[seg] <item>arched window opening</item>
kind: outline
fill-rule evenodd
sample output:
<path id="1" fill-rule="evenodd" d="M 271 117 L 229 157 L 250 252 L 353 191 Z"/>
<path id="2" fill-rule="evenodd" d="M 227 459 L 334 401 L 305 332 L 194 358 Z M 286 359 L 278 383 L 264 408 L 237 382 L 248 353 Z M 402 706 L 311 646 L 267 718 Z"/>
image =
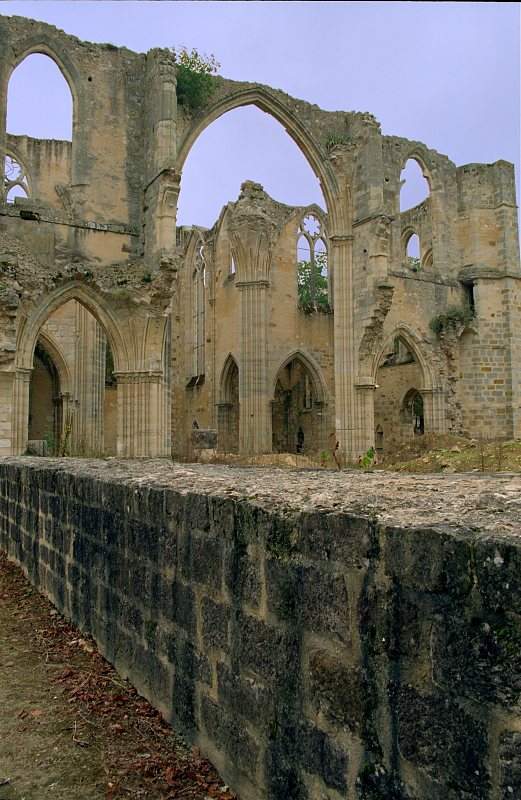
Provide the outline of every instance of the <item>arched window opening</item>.
<path id="1" fill-rule="evenodd" d="M 50 57 L 40 54 L 30 54 L 13 71 L 9 82 L 7 100 L 7 132 L 16 135 L 24 135 L 39 139 L 72 140 L 73 101 L 69 86 L 57 65 Z"/>
<path id="2" fill-rule="evenodd" d="M 278 372 L 272 404 L 272 448 L 274 452 L 301 453 L 319 452 L 324 444 L 322 404 L 318 398 L 314 380 L 306 364 L 297 355 Z"/>
<path id="3" fill-rule="evenodd" d="M 230 275 L 234 276 L 237 272 L 235 260 L 233 256 L 234 255 L 231 255 L 230 264 Z"/>
<path id="4" fill-rule="evenodd" d="M 414 159 L 408 159 L 401 173 L 400 180 L 400 213 L 408 210 L 418 205 L 428 198 L 430 194 L 430 188 L 428 183 L 418 162 Z"/>
<path id="5" fill-rule="evenodd" d="M 305 157 L 277 120 L 252 105 L 229 111 L 216 120 L 203 131 L 193 145 L 183 168 L 182 188 L 179 199 L 177 225 L 197 224 L 210 228 L 218 217 L 222 207 L 239 196 L 241 184 L 247 179 L 260 183 L 272 198 L 290 205 L 299 206 L 317 204 L 324 207 L 325 203 L 318 181 Z M 214 188 L 208 193 L 209 184 Z"/>
<path id="6" fill-rule="evenodd" d="M 411 426 L 414 434 L 421 435 L 424 433 L 424 407 L 423 398 L 417 389 L 411 389 L 405 396 L 402 408 L 402 416 L 404 424 Z"/>
<path id="7" fill-rule="evenodd" d="M 59 364 L 53 386 L 54 422 L 52 444 L 55 455 L 99 456 L 105 454 L 116 455 L 117 433 L 117 384 L 114 368 L 113 354 L 103 327 L 85 306 L 75 300 L 69 300 L 55 310 L 47 319 L 41 328 L 35 354 L 34 366 L 30 389 L 29 420 L 29 439 L 36 434 L 48 433 L 42 437 L 48 439 L 49 417 L 39 411 L 42 406 L 49 405 L 49 393 L 41 374 L 42 350 L 47 342 L 53 342 L 53 352 L 59 353 Z M 45 431 L 35 429 L 35 420 L 47 419 Z M 62 375 L 67 378 L 65 386 Z M 51 359 L 56 366 L 54 355 Z"/>
<path id="8" fill-rule="evenodd" d="M 24 185 L 26 194 L 61 208 L 63 200 L 58 196 L 56 187 L 71 184 L 73 121 L 73 100 L 68 82 L 56 64 L 48 55 L 30 54 L 14 70 L 8 83 L 6 131 L 8 147 L 13 147 L 26 162 L 30 180 L 30 190 Z M 5 194 L 11 199 L 15 195 L 7 188 Z"/>
<path id="9" fill-rule="evenodd" d="M 314 214 L 307 214 L 302 220 L 299 226 L 297 238 L 297 278 L 298 304 L 301 309 L 307 313 L 315 311 L 329 312 L 331 310 L 328 268 L 328 253 L 325 235 L 321 221 Z"/>
<path id="10" fill-rule="evenodd" d="M 191 301 L 192 313 L 192 331 L 191 374 L 189 386 L 198 385 L 204 381 L 205 367 L 205 349 L 204 345 L 205 333 L 205 300 L 206 266 L 203 241 L 199 241 L 195 249 L 195 261 L 192 273 Z"/>
<path id="11" fill-rule="evenodd" d="M 420 241 L 418 235 L 412 232 L 407 241 L 406 248 L 406 265 L 412 272 L 417 272 L 421 269 L 420 246 Z"/>

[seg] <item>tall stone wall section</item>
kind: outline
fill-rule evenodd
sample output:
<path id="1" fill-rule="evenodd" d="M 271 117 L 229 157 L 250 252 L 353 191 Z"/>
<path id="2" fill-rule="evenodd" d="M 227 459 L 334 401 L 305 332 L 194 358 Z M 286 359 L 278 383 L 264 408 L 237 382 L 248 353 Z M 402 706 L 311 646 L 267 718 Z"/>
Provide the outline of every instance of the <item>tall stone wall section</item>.
<path id="1" fill-rule="evenodd" d="M 377 524 L 369 515 L 325 510 L 309 512 L 261 508 L 249 500 L 226 497 L 193 484 L 192 491 L 142 478 L 120 463 L 100 471 L 93 463 L 8 460 L 0 462 L 0 545 L 28 574 L 33 583 L 75 624 L 95 637 L 101 650 L 167 718 L 210 757 L 243 800 L 341 800 L 505 800 L 521 796 L 521 543 L 515 539 L 441 526 L 408 527 Z"/>

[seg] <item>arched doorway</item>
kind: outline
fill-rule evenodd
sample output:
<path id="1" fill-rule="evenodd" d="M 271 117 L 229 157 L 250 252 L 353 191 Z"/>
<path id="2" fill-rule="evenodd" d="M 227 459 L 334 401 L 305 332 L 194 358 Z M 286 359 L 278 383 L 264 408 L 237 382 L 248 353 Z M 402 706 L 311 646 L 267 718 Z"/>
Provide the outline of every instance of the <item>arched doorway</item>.
<path id="1" fill-rule="evenodd" d="M 277 453 L 312 453 L 320 451 L 324 445 L 323 440 L 323 399 L 318 382 L 303 359 L 297 355 L 283 365 L 277 375 L 274 396 L 272 403 L 272 450 Z"/>
<path id="2" fill-rule="evenodd" d="M 56 404 L 64 405 L 60 416 L 60 426 L 55 436 L 55 451 L 63 455 L 99 456 L 116 453 L 117 423 L 116 385 L 112 352 L 103 327 L 86 307 L 76 300 L 71 298 L 53 311 L 41 327 L 38 342 L 35 351 L 35 365 L 31 379 L 31 387 L 38 376 L 36 357 L 42 340 L 52 341 L 63 356 L 70 378 L 70 389 L 67 395 L 67 403 L 60 404 L 61 395 L 56 394 Z M 34 392 L 30 395 L 29 431 L 31 428 L 31 400 L 34 407 L 39 395 Z"/>
<path id="3" fill-rule="evenodd" d="M 39 339 L 35 349 L 32 372 L 29 389 L 28 451 L 50 456 L 59 454 L 62 434 L 62 416 L 60 380 L 57 367 L 43 342 Z"/>
<path id="4" fill-rule="evenodd" d="M 17 354 L 15 379 L 13 390 L 12 451 L 16 454 L 25 452 L 29 431 L 29 414 L 30 386 L 37 343 L 41 343 L 58 369 L 62 402 L 61 422 L 60 449 L 64 454 L 91 455 L 114 454 L 115 440 L 119 448 L 121 437 L 120 403 L 114 402 L 119 382 L 114 380 L 119 370 L 128 371 L 126 347 L 112 313 L 93 289 L 83 284 L 74 283 L 61 287 L 46 297 L 38 309 L 34 311 L 20 329 L 17 342 Z M 106 417 L 106 393 L 110 390 L 114 393 L 113 412 Z"/>
<path id="5" fill-rule="evenodd" d="M 220 452 L 237 453 L 239 449 L 239 371 L 237 363 L 233 357 L 229 356 L 222 371 L 220 401 L 218 405 L 218 448 Z"/>

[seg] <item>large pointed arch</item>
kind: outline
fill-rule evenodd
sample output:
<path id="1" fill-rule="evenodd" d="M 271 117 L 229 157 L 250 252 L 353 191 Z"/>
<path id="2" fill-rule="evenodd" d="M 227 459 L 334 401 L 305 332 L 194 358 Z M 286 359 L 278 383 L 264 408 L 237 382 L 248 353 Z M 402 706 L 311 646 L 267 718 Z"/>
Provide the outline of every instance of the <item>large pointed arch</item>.
<path id="1" fill-rule="evenodd" d="M 125 342 L 115 317 L 111 310 L 100 295 L 91 287 L 79 282 L 75 282 L 59 287 L 48 295 L 37 309 L 22 322 L 17 339 L 16 367 L 23 369 L 31 369 L 36 342 L 41 331 L 42 326 L 53 312 L 70 300 L 75 300 L 81 304 L 90 312 L 103 328 L 107 336 L 113 354 L 115 371 L 120 372 L 129 370 L 129 356 Z"/>
<path id="2" fill-rule="evenodd" d="M 301 122 L 272 92 L 261 86 L 254 86 L 234 92 L 222 97 L 200 114 L 179 144 L 176 162 L 176 173 L 181 174 L 186 159 L 193 145 L 200 135 L 210 124 L 229 111 L 245 106 L 252 105 L 276 119 L 285 129 L 303 154 L 320 183 L 329 214 L 335 215 L 335 197 L 338 193 L 338 185 L 334 174 L 321 148 Z"/>

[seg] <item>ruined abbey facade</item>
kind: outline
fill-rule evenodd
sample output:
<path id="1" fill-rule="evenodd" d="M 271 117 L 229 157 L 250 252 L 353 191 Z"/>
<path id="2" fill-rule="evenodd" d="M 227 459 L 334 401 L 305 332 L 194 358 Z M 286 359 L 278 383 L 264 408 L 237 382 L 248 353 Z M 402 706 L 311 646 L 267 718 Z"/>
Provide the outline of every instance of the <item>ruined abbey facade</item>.
<path id="1" fill-rule="evenodd" d="M 170 51 L 155 49 L 143 55 L 112 46 L 84 43 L 46 24 L 16 17 L 0 17 L 0 151 L 6 166 L 0 201 L 0 455 L 19 454 L 43 441 L 53 453 L 192 457 L 198 448 L 251 455 L 275 452 L 319 453 L 336 446 L 346 462 L 374 447 L 383 452 L 389 443 L 430 432 L 503 437 L 521 437 L 521 281 L 513 165 L 504 161 L 459 166 L 420 142 L 383 135 L 375 118 L 368 113 L 328 112 L 265 86 L 214 78 L 215 89 L 205 106 L 192 111 L 176 99 L 176 65 Z M 176 227 L 176 212 L 185 161 L 197 137 L 221 114 L 251 104 L 276 118 L 299 147 L 320 182 L 326 207 L 289 207 L 268 196 L 260 185 L 246 181 L 238 198 L 226 205 L 212 229 Z M 40 140 L 5 133 L 7 90 L 12 71 L 33 52 L 48 55 L 61 70 L 73 97 L 73 142 Z M 419 164 L 430 188 L 427 200 L 400 213 L 401 172 L 410 158 Z M 418 257 L 407 256 L 412 236 L 420 238 Z"/>

